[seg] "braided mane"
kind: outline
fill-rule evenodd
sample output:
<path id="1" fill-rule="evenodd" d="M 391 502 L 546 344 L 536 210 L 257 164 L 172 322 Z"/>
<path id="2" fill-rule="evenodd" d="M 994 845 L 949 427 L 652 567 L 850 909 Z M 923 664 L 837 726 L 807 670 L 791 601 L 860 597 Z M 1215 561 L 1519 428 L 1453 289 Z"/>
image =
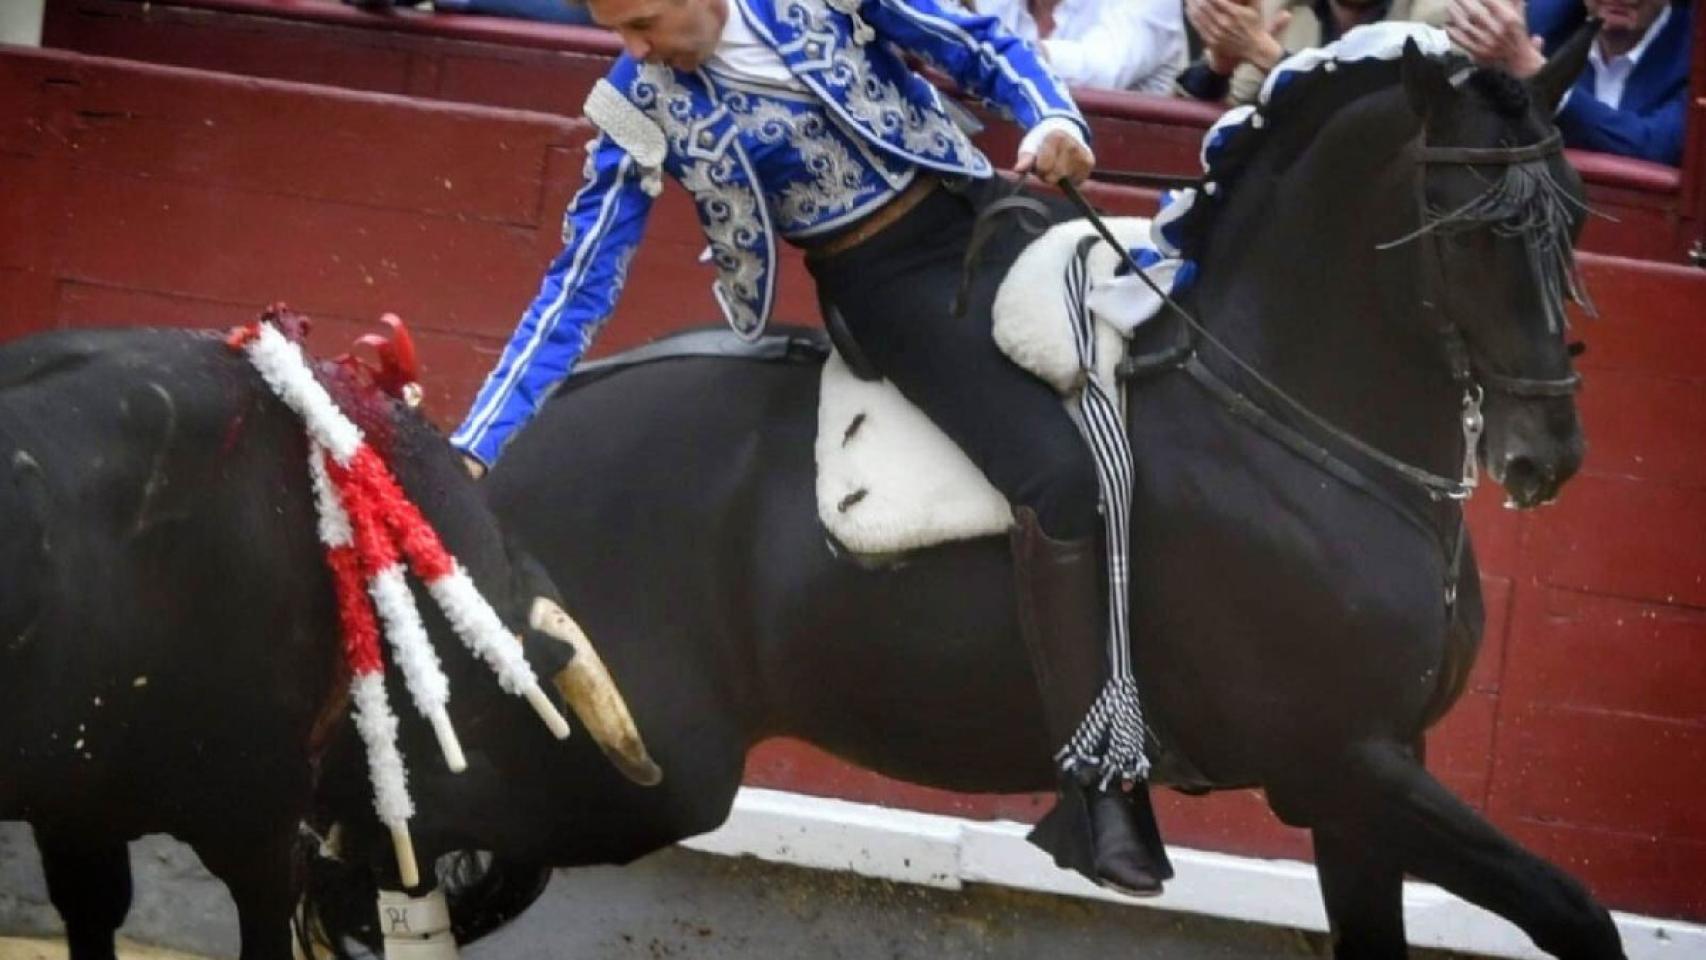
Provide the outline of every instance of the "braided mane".
<path id="1" fill-rule="evenodd" d="M 1382 23 L 1359 28 L 1324 48 L 1303 51 L 1282 61 L 1270 75 L 1256 104 L 1235 108 L 1222 117 L 1205 137 L 1202 152 L 1204 173 L 1196 188 L 1166 196 L 1156 223 L 1157 245 L 1186 259 L 1196 261 L 1204 251 L 1216 220 L 1254 160 L 1274 150 L 1302 153 L 1326 119 L 1353 102 L 1399 82 L 1401 56 L 1406 40 L 1414 40 L 1423 51 L 1454 65 L 1468 62 L 1451 53 L 1443 31 L 1415 23 Z"/>

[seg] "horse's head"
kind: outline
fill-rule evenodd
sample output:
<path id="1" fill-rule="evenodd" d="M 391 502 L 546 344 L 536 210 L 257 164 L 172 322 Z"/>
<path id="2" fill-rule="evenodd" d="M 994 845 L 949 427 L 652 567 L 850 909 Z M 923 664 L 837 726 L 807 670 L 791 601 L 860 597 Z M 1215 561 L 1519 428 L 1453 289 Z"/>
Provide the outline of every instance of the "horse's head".
<path id="1" fill-rule="evenodd" d="M 1541 73 L 1526 84 L 1502 72 L 1424 56 L 1412 45 L 1405 50 L 1401 76 L 1410 104 L 1425 123 L 1416 147 L 1424 223 L 1413 239 L 1421 247 L 1428 305 L 1466 399 L 1465 416 L 1485 397 L 1480 457 L 1491 475 L 1506 487 L 1512 505 L 1527 507 L 1549 502 L 1581 465 L 1585 444 L 1573 399 L 1578 383 L 1566 338 L 1565 298 L 1586 303 L 1571 252 L 1586 215 L 1581 180 L 1565 160 L 1552 115 L 1585 61 L 1592 33 L 1587 30 L 1554 56 Z"/>

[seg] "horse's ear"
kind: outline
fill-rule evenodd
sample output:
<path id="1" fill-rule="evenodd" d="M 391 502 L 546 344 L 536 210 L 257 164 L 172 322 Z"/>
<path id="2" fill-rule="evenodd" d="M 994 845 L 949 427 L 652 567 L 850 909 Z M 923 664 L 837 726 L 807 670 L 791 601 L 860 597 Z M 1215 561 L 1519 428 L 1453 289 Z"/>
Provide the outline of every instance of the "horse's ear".
<path id="1" fill-rule="evenodd" d="M 1593 18 L 1584 22 L 1559 49 L 1548 58 L 1546 64 L 1530 79 L 1530 86 L 1534 97 L 1546 116 L 1553 116 L 1566 93 L 1574 84 L 1586 64 L 1594 41 L 1603 23 L 1601 19 Z"/>
<path id="2" fill-rule="evenodd" d="M 1443 65 L 1437 60 L 1424 54 L 1413 39 L 1406 39 L 1401 64 L 1401 78 L 1412 110 L 1418 117 L 1427 118 L 1436 107 L 1448 101 L 1452 89 Z"/>

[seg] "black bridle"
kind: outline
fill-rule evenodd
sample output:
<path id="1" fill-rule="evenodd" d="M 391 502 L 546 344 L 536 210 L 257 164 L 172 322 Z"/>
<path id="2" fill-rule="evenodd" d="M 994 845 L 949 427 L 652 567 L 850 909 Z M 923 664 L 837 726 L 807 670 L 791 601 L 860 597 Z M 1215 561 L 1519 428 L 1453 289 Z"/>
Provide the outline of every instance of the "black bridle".
<path id="1" fill-rule="evenodd" d="M 1466 528 L 1461 509 L 1449 536 L 1432 518 L 1378 484 L 1328 445 L 1347 447 L 1426 495 L 1431 502 L 1467 500 L 1478 484 L 1477 449 L 1484 426 L 1482 407 L 1485 389 L 1519 398 L 1570 397 L 1581 387 L 1578 374 L 1562 378 L 1535 378 L 1506 375 L 1476 361 L 1461 328 L 1443 304 L 1426 299 L 1424 306 L 1435 318 L 1450 376 L 1461 391 L 1460 425 L 1463 441 L 1462 469 L 1457 478 L 1443 476 L 1394 457 L 1328 421 L 1274 383 L 1215 336 L 1148 276 L 1079 190 L 1066 180 L 1059 187 L 1125 263 L 1181 320 L 1194 337 L 1208 343 L 1297 416 L 1324 434 L 1328 443 L 1319 442 L 1286 423 L 1211 370 L 1198 356 L 1194 343 L 1168 353 L 1161 365 L 1180 368 L 1217 398 L 1224 407 L 1334 477 L 1380 501 L 1436 540 L 1447 560 L 1444 595 L 1448 611 L 1455 606 Z M 1420 163 L 1508 167 L 1549 158 L 1562 150 L 1557 131 L 1537 143 L 1518 147 L 1419 147 Z M 1425 268 L 1435 291 L 1444 291 L 1444 271 L 1436 234 L 1424 245 Z M 1419 212 L 1426 223 L 1425 177 L 1418 177 Z M 1416 235 L 1433 232 L 1425 226 Z"/>
<path id="2" fill-rule="evenodd" d="M 1475 362 L 1461 327 L 1442 306 L 1432 301 L 1424 301 L 1423 307 L 1438 314 L 1440 322 L 1436 326 L 1444 342 L 1448 365 L 1455 382 L 1465 387 L 1478 383 L 1502 394 L 1527 399 L 1571 396 L 1580 389 L 1580 376 L 1574 373 L 1562 378 L 1530 378 L 1505 375 Z M 1562 152 L 1561 134 L 1556 130 L 1535 144 L 1495 148 L 1421 146 L 1417 152 L 1419 162 L 1425 165 L 1489 166 L 1509 167 L 1519 164 L 1546 160 Z M 1424 246 L 1425 268 L 1435 291 L 1445 289 L 1445 274 L 1437 231 L 1425 230 L 1430 241 Z M 1419 190 L 1424 189 L 1425 179 L 1418 178 Z M 1425 215 L 1427 202 L 1421 197 L 1420 202 Z"/>
<path id="3" fill-rule="evenodd" d="M 1335 442 L 1348 446 L 1423 492 L 1432 500 L 1465 500 L 1479 483 L 1475 452 L 1484 426 L 1481 409 L 1485 389 L 1520 398 L 1572 396 L 1581 387 L 1578 374 L 1553 379 L 1510 376 L 1476 361 L 1460 326 L 1441 303 L 1426 299 L 1422 305 L 1434 315 L 1449 373 L 1461 391 L 1461 424 L 1464 440 L 1463 468 L 1458 478 L 1444 476 L 1410 464 L 1378 449 L 1312 411 L 1242 359 L 1148 277 L 1077 188 L 1064 180 L 1058 185 L 1108 244 L 1114 248 L 1130 269 L 1177 315 L 1193 334 L 1216 349 L 1275 398 Z M 1511 147 L 1419 147 L 1418 158 L 1421 163 L 1506 167 L 1549 158 L 1562 151 L 1561 138 L 1556 131 L 1535 144 Z M 1437 235 L 1431 235 L 1424 247 L 1425 267 L 1434 290 L 1444 290 L 1444 270 Z M 1179 359 L 1194 375 L 1218 378 L 1195 360 L 1193 356 Z M 1322 452 L 1311 458 L 1319 460 L 1333 456 L 1313 441 L 1304 441 Z M 1255 402 L 1239 395 L 1240 404 L 1260 410 Z M 1417 196 L 1424 221 L 1427 214 L 1425 198 Z M 1222 382 L 1215 393 L 1237 392 Z"/>

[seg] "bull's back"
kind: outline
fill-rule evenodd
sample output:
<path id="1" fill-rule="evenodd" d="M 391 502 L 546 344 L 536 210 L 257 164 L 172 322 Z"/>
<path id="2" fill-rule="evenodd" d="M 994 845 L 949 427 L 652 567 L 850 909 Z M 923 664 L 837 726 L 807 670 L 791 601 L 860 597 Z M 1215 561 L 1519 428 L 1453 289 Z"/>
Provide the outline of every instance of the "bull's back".
<path id="1" fill-rule="evenodd" d="M 26 816 L 46 805 L 69 817 L 82 802 L 118 803 L 136 818 L 135 828 L 164 828 L 160 818 L 226 813 L 237 796 L 251 798 L 277 782 L 280 803 L 295 786 L 280 780 L 304 747 L 300 733 L 313 719 L 334 675 L 323 626 L 332 620 L 306 481 L 306 445 L 299 426 L 240 357 L 211 335 L 178 331 L 120 330 L 49 334 L 0 347 L 0 418 L 15 452 L 33 462 L 43 494 L 38 512 L 37 597 L 30 635 L 0 652 L 0 761 L 11 766 L 11 814 Z M 167 770 L 196 790 L 159 799 L 172 809 L 155 809 L 157 779 Z M 8 531 L 7 551 L 25 550 Z"/>

